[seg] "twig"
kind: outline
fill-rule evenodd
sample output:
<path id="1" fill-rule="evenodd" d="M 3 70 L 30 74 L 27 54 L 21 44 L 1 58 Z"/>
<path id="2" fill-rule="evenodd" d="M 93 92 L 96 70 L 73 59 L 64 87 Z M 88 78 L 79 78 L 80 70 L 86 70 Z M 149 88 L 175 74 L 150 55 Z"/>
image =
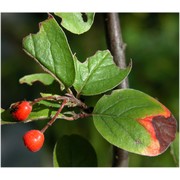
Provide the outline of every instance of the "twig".
<path id="1" fill-rule="evenodd" d="M 32 106 L 37 103 L 43 100 L 54 100 L 55 99 L 54 96 L 44 96 L 46 97 L 42 97 L 35 99 L 33 99 L 35 100 L 30 103 L 31 105 Z"/>
<path id="2" fill-rule="evenodd" d="M 45 132 L 47 128 L 53 124 L 62 110 L 66 104 L 66 100 L 64 100 L 61 105 L 60 107 L 54 116 L 47 124 L 41 131 L 43 134 Z"/>
<path id="3" fill-rule="evenodd" d="M 55 95 L 42 97 L 35 99 L 31 103 L 32 106 L 37 103 L 43 100 L 47 100 L 60 101 L 65 100 L 67 101 L 67 105 L 74 107 L 74 106 L 78 106 L 84 109 L 87 109 L 88 108 L 87 105 L 78 99 L 72 94 L 66 93 L 66 96 Z"/>
<path id="4" fill-rule="evenodd" d="M 115 63 L 121 68 L 126 68 L 125 51 L 125 46 L 126 46 L 123 41 L 122 36 L 120 25 L 120 22 L 118 13 L 109 13 L 105 14 L 105 22 L 107 35 L 107 39 L 108 47 L 110 50 L 112 55 L 113 55 Z M 127 167 L 128 165 L 128 152 L 117 147 L 113 146 L 113 161 L 112 166 L 115 167 Z M 118 88 L 128 88 L 129 86 L 128 79 L 126 78 L 119 86 Z"/>
<path id="5" fill-rule="evenodd" d="M 87 105 L 78 99 L 72 94 L 66 93 L 66 97 L 67 95 L 71 100 L 72 103 L 73 101 L 74 105 L 75 103 L 77 107 L 78 106 L 84 109 L 87 109 L 89 107 Z"/>

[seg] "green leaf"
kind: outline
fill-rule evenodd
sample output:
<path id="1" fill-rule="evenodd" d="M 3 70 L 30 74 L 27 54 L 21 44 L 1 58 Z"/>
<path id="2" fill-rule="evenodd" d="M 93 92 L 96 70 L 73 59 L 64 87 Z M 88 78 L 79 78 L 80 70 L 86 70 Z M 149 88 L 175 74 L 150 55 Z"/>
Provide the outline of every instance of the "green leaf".
<path id="1" fill-rule="evenodd" d="M 36 81 L 40 82 L 45 85 L 51 85 L 53 83 L 54 79 L 52 76 L 46 73 L 36 73 L 38 74 L 33 74 L 27 75 L 23 77 L 19 80 L 20 84 L 27 83 L 25 84 L 31 85 L 35 82 L 38 82 Z"/>
<path id="2" fill-rule="evenodd" d="M 41 101 L 41 102 L 34 105 L 33 106 L 32 112 L 30 114 L 27 120 L 23 121 L 23 123 L 31 122 L 34 121 L 38 120 L 51 119 L 55 114 L 60 106 L 60 104 L 58 105 L 57 103 L 48 101 Z M 1 125 L 8 124 L 12 124 L 20 122 L 18 121 L 17 121 L 11 116 L 10 109 L 4 110 L 5 109 L 1 109 Z M 60 118 L 61 118 L 62 114 L 61 114 L 57 117 Z"/>
<path id="3" fill-rule="evenodd" d="M 69 135 L 71 136 L 66 135 L 64 136 L 58 140 L 55 146 L 53 154 L 53 162 L 55 167 L 97 167 L 97 159 L 95 151 L 91 144 L 84 138 L 78 135 Z"/>
<path id="4" fill-rule="evenodd" d="M 110 95 L 106 95 L 101 98 L 97 103 L 93 111 L 93 118 L 95 126 L 102 136 L 108 141 L 112 144 L 118 147 L 131 152 L 143 155 L 151 156 L 155 156 L 160 154 L 164 152 L 168 147 L 175 137 L 176 129 L 176 121 L 168 109 L 159 102 L 153 98 L 146 94 L 136 90 L 130 89 L 124 89 L 122 90 L 116 90 Z"/>
<path id="5" fill-rule="evenodd" d="M 64 86 L 69 87 L 73 84 L 75 76 L 75 72 L 73 56 L 66 37 L 63 31 L 58 24 L 55 19 L 51 16 L 48 16 L 50 17 L 46 20 L 40 23 L 40 31 L 36 34 L 31 34 L 23 39 L 23 46 L 25 50 L 35 61 L 39 63 L 42 68 L 52 76 L 62 85 L 62 82 Z"/>
<path id="6" fill-rule="evenodd" d="M 121 69 L 114 64 L 113 58 L 108 50 L 103 50 L 105 51 L 99 51 L 93 56 L 89 58 L 83 63 L 79 62 L 76 58 L 75 60 L 76 74 L 75 81 L 73 85 L 78 94 L 87 95 L 87 96 L 100 94 L 109 90 L 110 90 L 115 87 L 122 82 L 122 81 L 129 73 L 131 69 L 131 65 L 125 69 Z"/>
<path id="7" fill-rule="evenodd" d="M 92 13 L 56 13 L 54 14 L 62 18 L 62 20 L 61 25 L 68 30 L 73 33 L 77 34 L 81 34 L 89 30 L 90 29 L 92 25 L 94 20 L 94 15 L 96 14 Z"/>
<path id="8" fill-rule="evenodd" d="M 179 167 L 179 134 L 177 131 L 176 136 L 176 137 L 174 141 L 171 145 L 171 153 L 177 166 Z"/>

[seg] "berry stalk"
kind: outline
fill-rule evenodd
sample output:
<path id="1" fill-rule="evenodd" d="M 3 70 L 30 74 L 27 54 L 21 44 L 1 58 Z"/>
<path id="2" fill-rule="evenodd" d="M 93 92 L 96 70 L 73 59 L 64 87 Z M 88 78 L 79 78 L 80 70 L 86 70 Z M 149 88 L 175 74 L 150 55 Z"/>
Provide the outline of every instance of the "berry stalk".
<path id="1" fill-rule="evenodd" d="M 60 107 L 54 116 L 47 124 L 41 131 L 43 134 L 47 129 L 47 128 L 53 124 L 62 110 L 66 104 L 68 102 L 65 100 L 64 99 Z"/>

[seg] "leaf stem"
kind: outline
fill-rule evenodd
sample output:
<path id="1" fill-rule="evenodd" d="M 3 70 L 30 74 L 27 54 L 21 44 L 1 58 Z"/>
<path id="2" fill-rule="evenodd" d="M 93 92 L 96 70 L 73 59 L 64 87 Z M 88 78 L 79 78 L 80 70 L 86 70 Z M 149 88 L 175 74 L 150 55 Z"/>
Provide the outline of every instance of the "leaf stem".
<path id="1" fill-rule="evenodd" d="M 70 94 L 73 94 L 70 88 L 67 88 L 67 92 Z"/>
<path id="2" fill-rule="evenodd" d="M 118 13 L 106 13 L 105 16 L 105 24 L 106 28 L 107 40 L 108 47 L 110 50 L 114 58 L 114 62 L 116 63 L 118 67 L 122 68 L 126 68 L 125 48 L 126 46 L 124 42 L 123 42 L 121 30 L 119 17 Z M 113 159 L 112 166 L 115 167 L 127 167 L 128 165 L 128 152 L 119 148 L 113 146 Z M 117 87 L 120 88 L 128 88 L 129 86 L 128 80 L 127 78 Z"/>

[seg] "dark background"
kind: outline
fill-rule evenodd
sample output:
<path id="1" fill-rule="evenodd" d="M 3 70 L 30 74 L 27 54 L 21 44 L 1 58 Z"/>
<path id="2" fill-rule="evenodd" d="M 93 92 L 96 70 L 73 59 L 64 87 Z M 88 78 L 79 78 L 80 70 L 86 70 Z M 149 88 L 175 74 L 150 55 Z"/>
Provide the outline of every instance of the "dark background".
<path id="1" fill-rule="evenodd" d="M 120 13 L 120 17 L 122 30 L 123 40 L 127 44 L 126 53 L 126 59 L 128 64 L 132 58 L 133 63 L 133 67 L 129 77 L 130 87 L 144 92 L 156 98 L 167 107 L 168 107 L 178 121 L 179 117 L 179 82 L 178 78 L 179 70 L 179 14 L 175 13 Z M 18 81 L 23 76 L 29 74 L 43 72 L 40 68 L 22 49 L 22 39 L 30 33 L 36 33 L 38 30 L 38 23 L 47 18 L 47 13 L 2 13 L 1 16 L 1 107 L 7 109 L 11 103 L 25 99 L 31 100 L 39 96 L 39 93 L 46 91 L 46 87 L 37 82 L 34 86 L 20 85 Z M 98 134 L 93 125 L 91 120 L 88 120 L 86 124 L 80 121 L 70 124 L 66 122 L 57 122 L 56 126 L 51 128 L 47 134 L 45 144 L 41 151 L 34 153 L 29 152 L 24 147 L 22 140 L 23 134 L 29 129 L 42 127 L 42 123 L 34 123 L 10 125 L 3 125 L 1 128 L 1 167 L 42 167 L 46 166 L 50 167 L 53 165 L 52 156 L 53 148 L 58 136 L 64 133 L 70 134 L 73 132 L 78 132 L 78 129 L 74 129 L 73 125 L 80 127 L 81 131 L 86 137 L 90 138 L 97 152 L 99 166 L 111 166 L 111 146 Z M 65 30 L 67 37 L 73 53 L 76 53 L 78 58 L 83 61 L 88 57 L 93 55 L 98 50 L 102 50 L 107 49 L 105 34 L 104 19 L 104 15 L 100 13 L 96 13 L 93 27 L 87 32 L 81 35 L 74 35 Z M 130 167 L 174 167 L 175 163 L 168 149 L 165 153 L 157 157 L 145 157 L 134 154 L 130 154 Z M 57 128 L 60 123 L 60 127 L 65 124 L 64 128 Z M 56 19 L 59 23 L 61 19 L 55 16 Z M 91 134 L 86 132 L 87 129 L 90 130 Z"/>

